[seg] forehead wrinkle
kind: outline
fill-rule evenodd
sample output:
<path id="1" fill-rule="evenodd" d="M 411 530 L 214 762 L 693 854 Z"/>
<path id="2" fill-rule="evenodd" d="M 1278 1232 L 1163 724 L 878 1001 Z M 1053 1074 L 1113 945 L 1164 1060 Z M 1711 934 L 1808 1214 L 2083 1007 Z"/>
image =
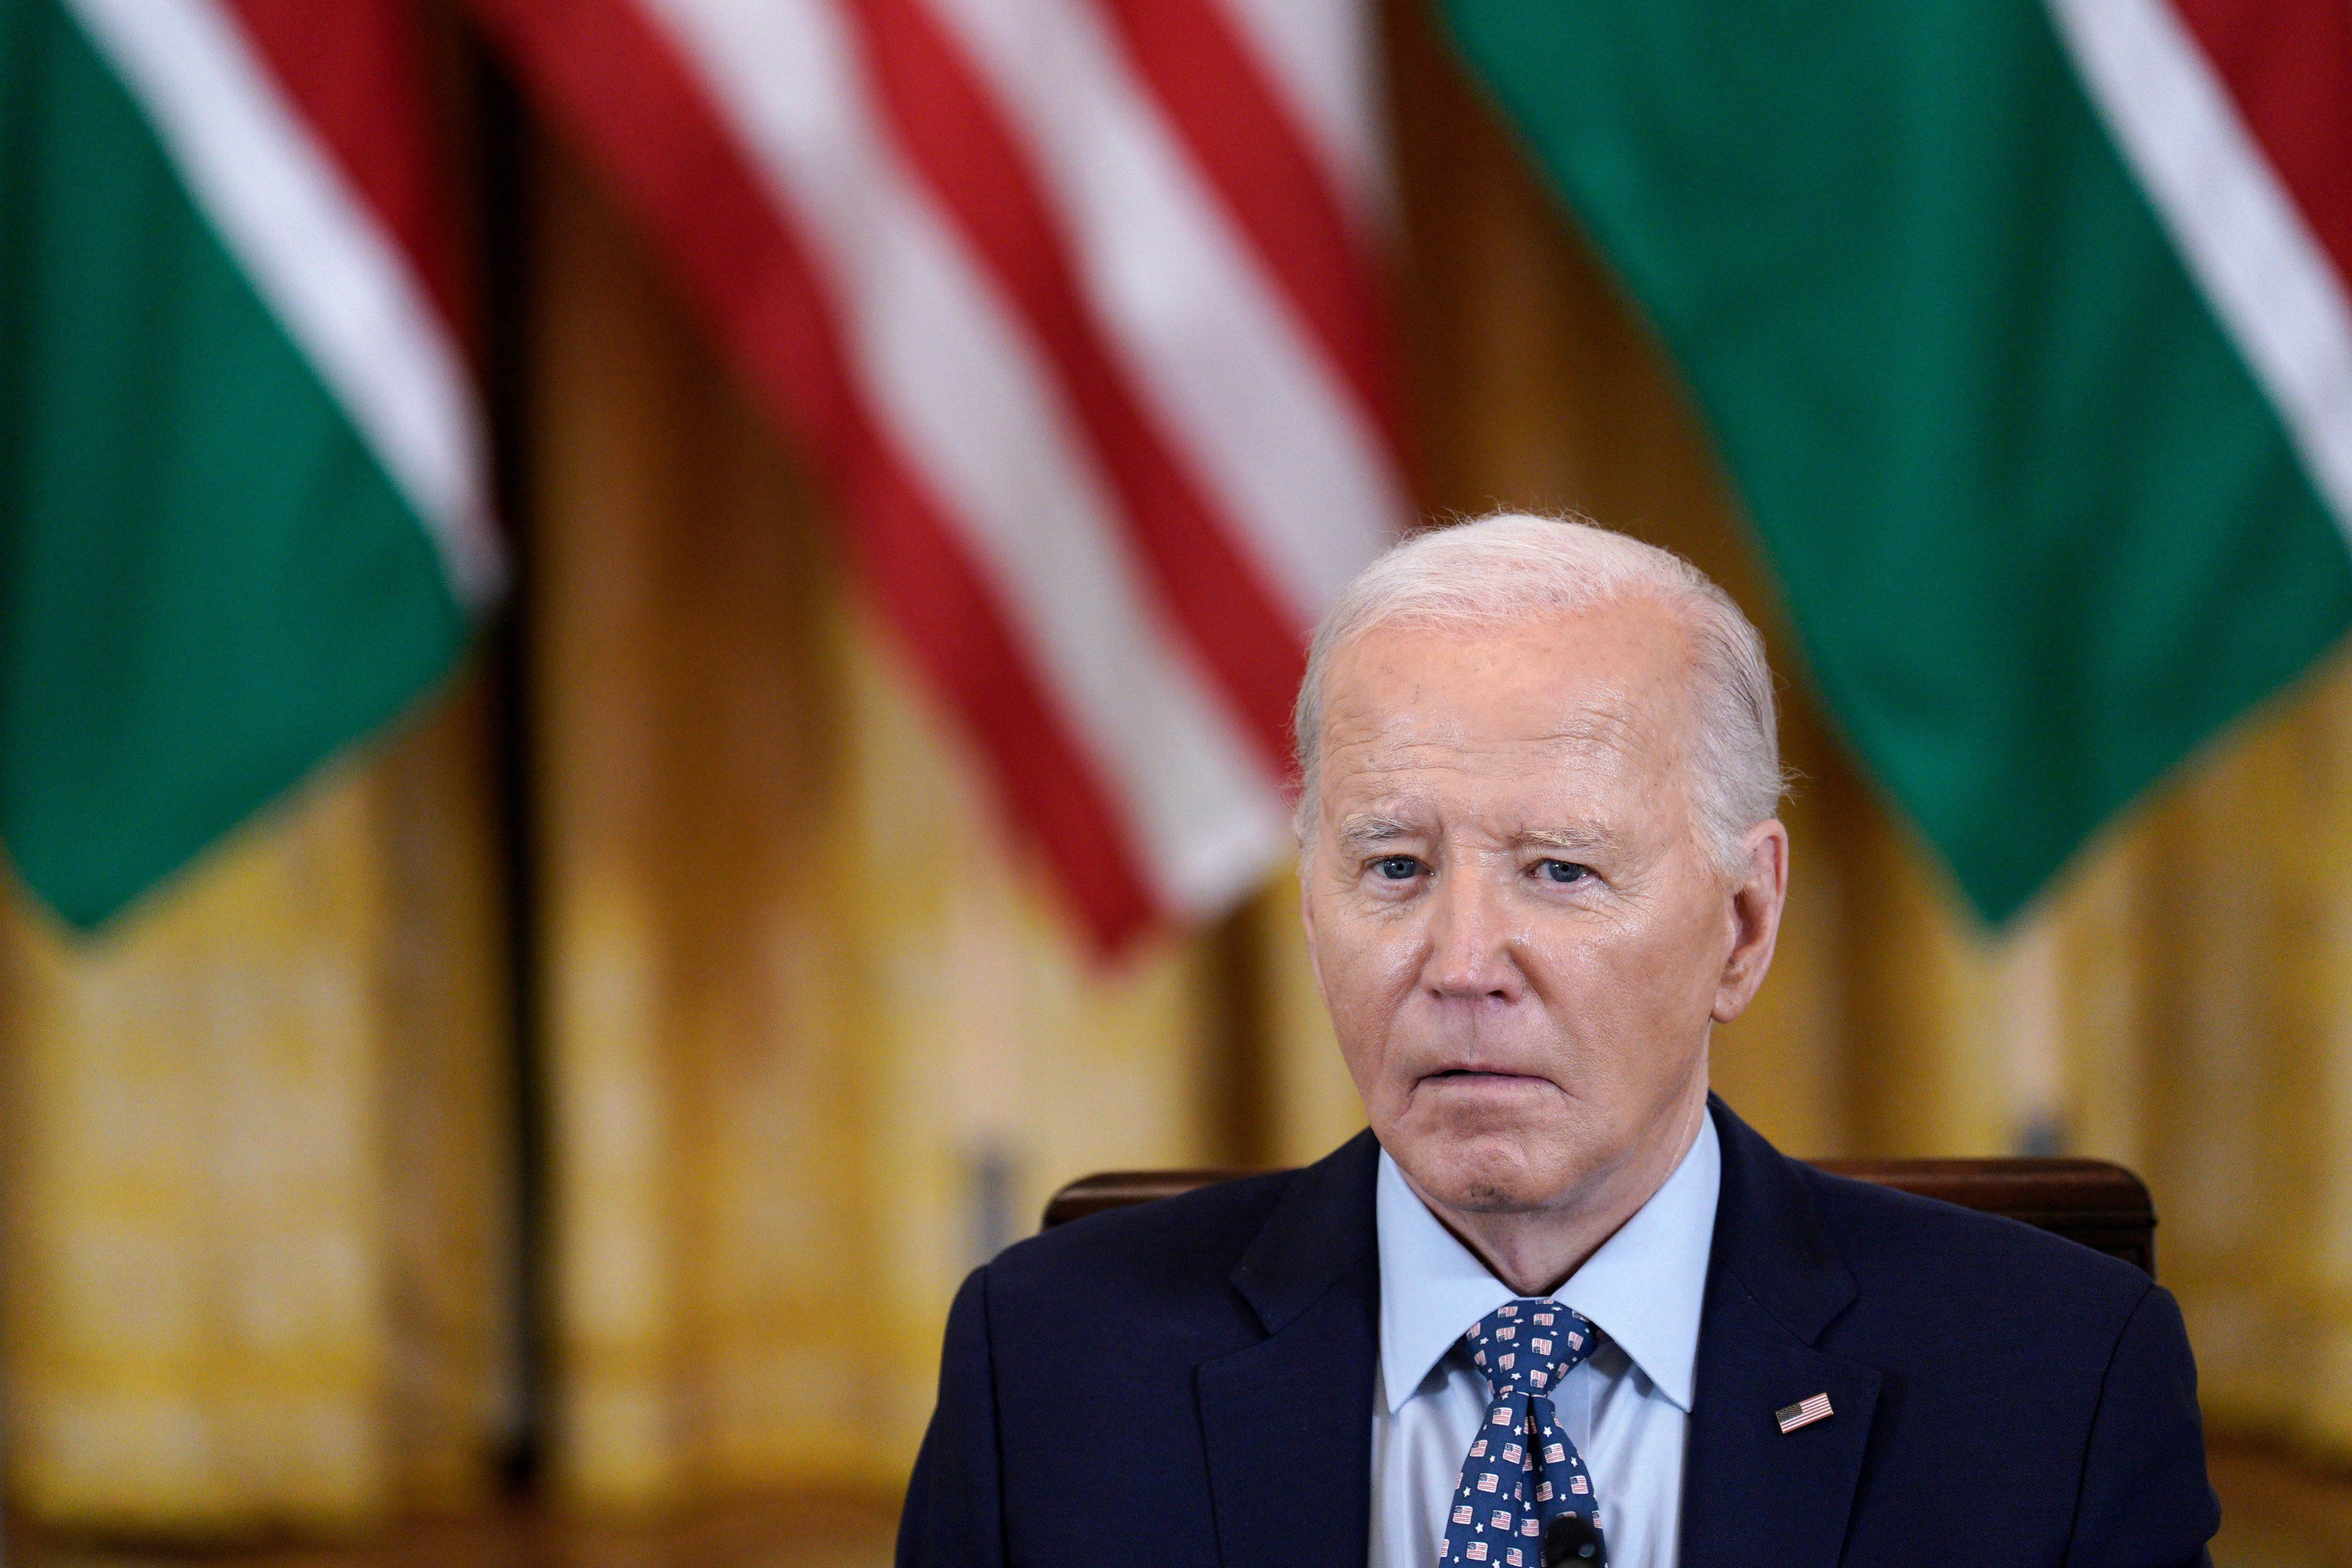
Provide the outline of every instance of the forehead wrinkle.
<path id="1" fill-rule="evenodd" d="M 1566 720 L 1546 733 L 1529 738 L 1536 741 L 1604 749 L 1630 757 L 1660 755 L 1670 748 L 1671 742 L 1663 745 L 1660 731 L 1673 728 L 1654 723 L 1657 716 L 1626 691 L 1610 690 L 1580 706 Z"/>
<path id="2" fill-rule="evenodd" d="M 1460 774 L 1497 787 L 1513 788 L 1549 774 L 1580 808 L 1596 803 L 1585 793 L 1593 787 L 1666 788 L 1683 773 L 1686 758 L 1688 639 L 1679 637 L 1675 657 L 1607 669 L 1608 661 L 1579 660 L 1566 682 L 1586 677 L 1584 688 L 1559 703 L 1533 693 L 1516 716 L 1528 727 L 1500 736 L 1470 734 L 1442 699 L 1432 712 L 1423 699 L 1443 693 L 1421 678 L 1402 698 L 1383 700 L 1344 678 L 1333 681 L 1322 725 L 1326 798 L 1341 806 L 1350 798 L 1369 813 L 1417 819 L 1421 812 L 1391 804 L 1400 785 L 1407 797 L 1421 793 L 1412 781 L 1418 774 Z M 1623 834 L 1602 826 L 1594 836 L 1578 835 L 1571 847 L 1591 853 L 1626 847 Z M 1383 829 L 1346 840 L 1357 847 L 1393 841 L 1396 835 Z M 1580 811 L 1555 814 L 1561 800 L 1551 810 L 1527 810 L 1519 820 L 1557 822 Z M 1530 847 L 1569 847 L 1529 839 Z M 1400 822 L 1407 835 L 1427 830 Z"/>
<path id="3" fill-rule="evenodd" d="M 1352 797 L 1361 809 L 1340 817 L 1342 823 L 1373 818 L 1391 822 L 1420 818 L 1435 802 L 1422 799 L 1430 789 L 1446 791 L 1434 779 L 1457 775 L 1483 798 L 1495 789 L 1515 794 L 1531 786 L 1552 798 L 1551 807 L 1523 810 L 1522 820 L 1556 816 L 1580 817 L 1595 804 L 1589 793 L 1615 778 L 1630 788 L 1663 786 L 1673 770 L 1675 760 L 1653 748 L 1614 742 L 1562 744 L 1566 737 L 1555 733 L 1501 747 L 1426 740 L 1390 746 L 1369 741 L 1343 758 L 1335 754 L 1329 786 L 1341 803 Z"/>
<path id="4" fill-rule="evenodd" d="M 1337 710 L 1327 723 L 1328 755 L 1354 754 L 1356 766 L 1371 771 L 1416 767 L 1416 755 L 1433 752 L 1460 754 L 1507 748 L 1559 747 L 1602 750 L 1631 758 L 1647 756 L 1660 761 L 1672 747 L 1652 731 L 1663 727 L 1643 722 L 1650 717 L 1625 692 L 1610 691 L 1533 732 L 1497 738 L 1467 735 L 1449 724 L 1438 730 L 1415 733 L 1401 716 Z"/>

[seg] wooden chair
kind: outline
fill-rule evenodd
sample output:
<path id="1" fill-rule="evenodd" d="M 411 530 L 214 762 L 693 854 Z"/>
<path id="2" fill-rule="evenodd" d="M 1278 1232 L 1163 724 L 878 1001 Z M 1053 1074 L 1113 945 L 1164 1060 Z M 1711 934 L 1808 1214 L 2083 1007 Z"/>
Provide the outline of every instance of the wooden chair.
<path id="1" fill-rule="evenodd" d="M 2069 1158 L 1835 1159 L 1813 1162 L 1822 1170 L 2020 1220 L 2127 1261 L 2153 1276 L 2155 1213 L 2147 1188 L 2132 1171 L 2105 1161 Z M 1071 1182 L 1052 1197 L 1043 1218 L 1045 1229 L 1099 1212 L 1181 1194 L 1222 1180 L 1255 1173 L 1235 1170 L 1167 1170 L 1099 1173 Z"/>

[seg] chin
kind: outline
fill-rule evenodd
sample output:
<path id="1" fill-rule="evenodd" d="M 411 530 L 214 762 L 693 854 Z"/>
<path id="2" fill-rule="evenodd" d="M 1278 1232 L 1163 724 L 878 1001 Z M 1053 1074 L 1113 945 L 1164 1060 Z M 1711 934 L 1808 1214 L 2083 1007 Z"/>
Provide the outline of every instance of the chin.
<path id="1" fill-rule="evenodd" d="M 1528 1137 L 1484 1134 L 1465 1138 L 1440 1134 L 1409 1149 L 1398 1158 L 1428 1197 L 1444 1205 L 1468 1212 L 1509 1212 L 1544 1207 L 1556 1201 L 1570 1182 L 1555 1158 L 1532 1157 Z"/>

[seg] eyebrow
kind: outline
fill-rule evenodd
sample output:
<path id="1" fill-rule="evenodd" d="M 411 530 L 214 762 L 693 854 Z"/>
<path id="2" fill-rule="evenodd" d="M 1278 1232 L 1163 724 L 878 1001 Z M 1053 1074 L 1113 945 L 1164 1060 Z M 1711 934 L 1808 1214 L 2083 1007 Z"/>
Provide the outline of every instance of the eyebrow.
<path id="1" fill-rule="evenodd" d="M 1514 846 L 1558 849 L 1574 852 L 1588 852 L 1614 848 L 1619 842 L 1619 835 L 1606 827 L 1583 830 L 1532 829 L 1513 835 Z"/>
<path id="2" fill-rule="evenodd" d="M 1351 848 L 1360 848 L 1387 843 L 1412 836 L 1416 831 L 1394 819 L 1370 813 L 1357 813 L 1346 818 L 1340 827 L 1339 836 L 1342 844 Z"/>
<path id="3" fill-rule="evenodd" d="M 1516 848 L 1540 848 L 1588 853 L 1615 848 L 1620 842 L 1620 835 L 1612 830 L 1603 827 L 1586 829 L 1528 829 L 1513 835 L 1511 841 Z M 1370 848 L 1416 836 L 1423 831 L 1398 820 L 1373 813 L 1357 813 L 1344 820 L 1338 833 L 1342 845 L 1350 849 Z"/>

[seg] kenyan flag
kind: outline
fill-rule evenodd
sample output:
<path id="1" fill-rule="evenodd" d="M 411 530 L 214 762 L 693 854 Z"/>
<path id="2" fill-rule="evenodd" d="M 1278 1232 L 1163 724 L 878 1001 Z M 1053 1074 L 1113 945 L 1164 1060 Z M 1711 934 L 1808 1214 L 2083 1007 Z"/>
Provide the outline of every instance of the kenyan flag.
<path id="1" fill-rule="evenodd" d="M 1986 916 L 2015 911 L 2101 821 L 2231 717 L 2298 674 L 2352 622 L 2352 6 L 2324 0 L 1447 0 L 1454 32 L 1683 368 L 1783 586 L 1812 675 L 1845 733 L 1940 849 Z"/>
<path id="2" fill-rule="evenodd" d="M 500 572 L 486 518 L 478 420 L 457 334 L 406 6 L 399 0 L 0 0 L 0 831 L 21 875 L 58 914 L 81 925 L 101 922 L 334 751 L 401 709 L 448 666 Z"/>

